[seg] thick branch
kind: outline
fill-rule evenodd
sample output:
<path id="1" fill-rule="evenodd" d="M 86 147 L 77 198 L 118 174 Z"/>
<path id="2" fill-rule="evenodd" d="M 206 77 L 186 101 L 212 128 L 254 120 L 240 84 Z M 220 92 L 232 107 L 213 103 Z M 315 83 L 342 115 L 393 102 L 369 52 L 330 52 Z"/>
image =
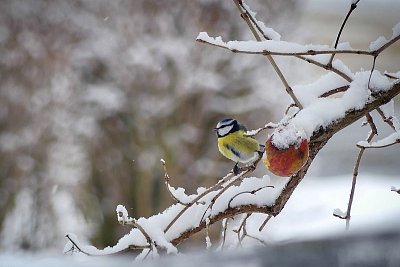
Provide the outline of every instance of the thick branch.
<path id="1" fill-rule="evenodd" d="M 310 137 L 309 148 L 309 158 L 306 163 L 298 173 L 291 177 L 291 178 L 276 200 L 274 205 L 270 206 L 264 206 L 260 207 L 255 205 L 244 205 L 236 207 L 228 208 L 224 211 L 209 218 L 209 225 L 210 225 L 221 220 L 245 213 L 250 213 L 255 212 L 268 214 L 276 217 L 282 210 L 296 188 L 303 178 L 316 155 L 329 140 L 332 136 L 342 129 L 353 123 L 378 107 L 387 103 L 400 93 L 400 82 L 393 85 L 391 89 L 385 92 L 381 92 L 373 94 L 374 100 L 366 104 L 363 109 L 357 110 L 348 110 L 343 118 L 339 119 L 324 129 L 322 127 Z M 178 237 L 171 241 L 172 245 L 177 245 L 201 230 L 205 229 L 206 224 L 204 221 L 196 227 L 195 227 L 184 232 Z"/>

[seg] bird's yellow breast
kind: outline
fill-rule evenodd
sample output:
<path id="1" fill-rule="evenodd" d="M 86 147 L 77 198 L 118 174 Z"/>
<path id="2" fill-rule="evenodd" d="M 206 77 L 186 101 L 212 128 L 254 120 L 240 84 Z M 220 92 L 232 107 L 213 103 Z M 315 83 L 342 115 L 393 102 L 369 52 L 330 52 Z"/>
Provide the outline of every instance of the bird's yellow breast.
<path id="1" fill-rule="evenodd" d="M 220 152 L 226 157 L 236 162 L 248 162 L 255 158 L 255 154 L 259 149 L 259 145 L 258 141 L 252 138 L 244 135 L 244 131 L 241 130 L 234 132 L 222 137 L 218 137 L 218 147 Z"/>

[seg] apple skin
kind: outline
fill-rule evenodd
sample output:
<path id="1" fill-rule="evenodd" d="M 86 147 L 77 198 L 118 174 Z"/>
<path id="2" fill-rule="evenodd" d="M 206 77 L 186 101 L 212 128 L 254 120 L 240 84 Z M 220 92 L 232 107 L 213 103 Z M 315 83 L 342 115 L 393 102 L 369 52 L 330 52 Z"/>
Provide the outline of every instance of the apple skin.
<path id="1" fill-rule="evenodd" d="M 299 144 L 294 144 L 284 149 L 280 149 L 275 146 L 272 141 L 272 136 L 267 141 L 265 145 L 265 154 L 263 160 L 264 164 L 269 171 L 278 176 L 286 177 L 291 176 L 299 171 L 303 167 L 306 162 L 308 158 L 309 152 L 309 147 L 307 139 L 299 140 Z"/>

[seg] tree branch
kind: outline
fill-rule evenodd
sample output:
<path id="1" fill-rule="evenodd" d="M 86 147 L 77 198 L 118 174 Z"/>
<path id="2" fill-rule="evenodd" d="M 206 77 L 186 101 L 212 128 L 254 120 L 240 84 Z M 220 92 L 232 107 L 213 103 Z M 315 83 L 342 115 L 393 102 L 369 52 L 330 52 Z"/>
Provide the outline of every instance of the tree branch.
<path id="1" fill-rule="evenodd" d="M 310 138 L 309 147 L 309 158 L 303 167 L 294 175 L 290 179 L 273 205 L 269 206 L 245 205 L 229 208 L 213 216 L 209 217 L 209 226 L 221 220 L 245 213 L 261 213 L 268 214 L 272 216 L 277 216 L 282 210 L 292 194 L 304 177 L 313 160 L 317 154 L 334 134 L 348 126 L 380 106 L 388 103 L 391 99 L 400 94 L 400 81 L 387 91 L 375 93 L 372 94 L 373 100 L 365 105 L 364 108 L 357 110 L 348 110 L 343 117 L 337 120 L 325 128 L 321 128 L 315 131 Z M 191 229 L 185 231 L 178 237 L 171 241 L 172 245 L 177 245 L 198 232 L 205 229 L 205 222 L 203 221 L 197 226 Z"/>

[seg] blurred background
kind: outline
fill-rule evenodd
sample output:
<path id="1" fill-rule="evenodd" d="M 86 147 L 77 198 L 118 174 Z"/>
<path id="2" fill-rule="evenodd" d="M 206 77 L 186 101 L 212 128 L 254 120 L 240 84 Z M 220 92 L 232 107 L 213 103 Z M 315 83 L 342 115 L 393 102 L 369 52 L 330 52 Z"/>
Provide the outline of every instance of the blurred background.
<path id="1" fill-rule="evenodd" d="M 251 130 L 280 119 L 290 101 L 276 75 L 263 57 L 235 54 L 194 42 L 198 33 L 205 30 L 211 36 L 222 36 L 224 40 L 245 40 L 253 38 L 232 1 L 211 0 L 179 1 L 136 0 L 132 1 L 80 0 L 69 1 L 55 0 L 1 0 L 0 8 L 0 249 L 5 250 L 63 250 L 65 232 L 73 232 L 99 248 L 113 244 L 130 229 L 117 224 L 115 210 L 117 204 L 124 204 L 134 218 L 158 213 L 173 203 L 164 188 L 161 158 L 166 160 L 172 185 L 184 187 L 189 194 L 201 186 L 209 186 L 231 169 L 233 164 L 218 153 L 213 128 L 220 118 L 235 117 Z M 349 1 L 294 1 L 255 0 L 248 3 L 260 19 L 280 33 L 283 40 L 311 43 L 332 44 L 349 6 Z M 398 12 L 400 5 L 399 1 L 366 1 L 361 1 L 345 29 L 341 40 L 349 41 L 354 47 L 367 49 L 370 42 L 382 35 L 391 38 L 391 28 L 399 21 Z M 365 138 L 368 132 L 360 122 L 334 137 L 311 166 L 310 174 L 324 180 L 326 176 L 347 174 L 350 180 L 357 149 L 355 143 Z M 399 147 L 394 146 L 387 149 L 370 151 L 365 158 L 360 171 L 398 177 L 400 152 Z M 325 72 L 308 64 L 287 58 L 280 58 L 276 60 L 292 85 L 309 83 Z M 398 72 L 399 45 L 394 45 L 378 59 L 377 69 Z M 353 57 L 342 58 L 354 70 L 369 69 L 372 63 L 371 58 L 361 61 Z M 263 142 L 269 133 L 263 133 L 256 137 Z M 261 165 L 256 174 L 263 175 L 265 171 Z"/>

